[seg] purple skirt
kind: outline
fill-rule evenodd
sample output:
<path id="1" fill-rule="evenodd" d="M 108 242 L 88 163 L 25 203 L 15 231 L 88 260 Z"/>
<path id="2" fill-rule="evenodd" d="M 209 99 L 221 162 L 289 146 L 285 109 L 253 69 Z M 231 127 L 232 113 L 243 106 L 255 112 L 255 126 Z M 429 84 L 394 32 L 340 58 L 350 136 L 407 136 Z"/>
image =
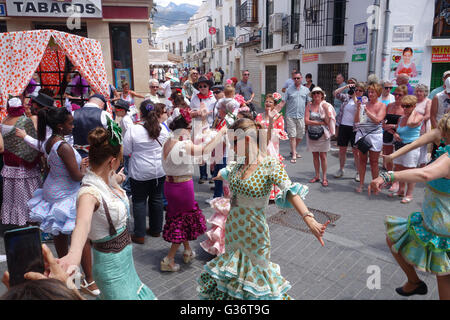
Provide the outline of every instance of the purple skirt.
<path id="1" fill-rule="evenodd" d="M 180 183 L 171 183 L 166 181 L 164 187 L 164 193 L 168 203 L 167 208 L 165 223 L 163 231 L 163 239 L 172 243 L 183 243 L 181 242 L 196 240 L 198 237 L 206 232 L 206 220 L 195 199 L 193 180 Z"/>

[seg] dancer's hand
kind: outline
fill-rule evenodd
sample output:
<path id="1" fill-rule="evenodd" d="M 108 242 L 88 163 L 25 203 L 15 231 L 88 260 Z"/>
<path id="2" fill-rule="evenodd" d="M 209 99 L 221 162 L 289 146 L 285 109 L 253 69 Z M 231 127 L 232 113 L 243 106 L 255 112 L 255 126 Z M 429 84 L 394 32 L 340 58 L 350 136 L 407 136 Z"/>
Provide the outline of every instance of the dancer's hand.
<path id="1" fill-rule="evenodd" d="M 220 172 L 221 171 L 219 171 L 216 177 L 212 178 L 213 181 L 225 181 Z"/>
<path id="2" fill-rule="evenodd" d="M 322 246 L 324 246 L 323 236 L 328 225 L 331 221 L 328 220 L 325 224 L 321 224 L 314 219 L 314 218 L 308 216 L 304 218 L 305 222 L 310 229 L 311 231 L 316 237 L 319 241 Z"/>
<path id="3" fill-rule="evenodd" d="M 17 129 L 16 127 L 15 132 L 16 137 L 18 137 L 22 139 L 24 139 L 25 138 L 27 134 L 25 130 L 18 128 Z"/>
<path id="4" fill-rule="evenodd" d="M 368 188 L 368 192 L 369 196 L 370 196 L 372 192 L 376 195 L 380 192 L 383 185 L 385 183 L 382 177 L 377 177 L 376 179 L 372 180 Z"/>

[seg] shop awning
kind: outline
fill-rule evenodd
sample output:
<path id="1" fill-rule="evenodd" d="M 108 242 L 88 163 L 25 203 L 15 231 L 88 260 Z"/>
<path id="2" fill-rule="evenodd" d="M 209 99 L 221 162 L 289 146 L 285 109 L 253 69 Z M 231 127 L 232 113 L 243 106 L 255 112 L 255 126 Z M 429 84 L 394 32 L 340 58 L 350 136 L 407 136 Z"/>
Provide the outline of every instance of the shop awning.
<path id="1" fill-rule="evenodd" d="M 149 64 L 151 66 L 172 66 L 176 65 L 175 63 L 168 61 L 155 61 L 157 62 L 153 61 L 154 62 L 150 61 Z"/>

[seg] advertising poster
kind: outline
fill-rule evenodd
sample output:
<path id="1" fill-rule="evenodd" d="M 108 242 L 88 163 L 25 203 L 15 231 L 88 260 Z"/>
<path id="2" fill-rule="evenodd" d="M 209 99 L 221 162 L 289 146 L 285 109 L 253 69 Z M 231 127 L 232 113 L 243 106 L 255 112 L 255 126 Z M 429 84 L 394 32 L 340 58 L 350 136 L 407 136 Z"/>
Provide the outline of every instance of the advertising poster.
<path id="1" fill-rule="evenodd" d="M 423 70 L 423 66 L 424 48 L 419 48 L 404 47 L 400 48 L 392 48 L 391 58 L 390 65 L 390 79 L 395 80 L 399 73 L 403 73 L 407 74 L 410 78 L 410 83 L 413 87 L 420 83 L 422 78 Z"/>
<path id="2" fill-rule="evenodd" d="M 131 70 L 129 69 L 115 69 L 115 79 L 116 81 L 115 86 L 118 91 L 121 91 L 122 89 L 122 82 L 126 82 L 130 85 L 130 89 L 132 85 L 131 82 Z"/>

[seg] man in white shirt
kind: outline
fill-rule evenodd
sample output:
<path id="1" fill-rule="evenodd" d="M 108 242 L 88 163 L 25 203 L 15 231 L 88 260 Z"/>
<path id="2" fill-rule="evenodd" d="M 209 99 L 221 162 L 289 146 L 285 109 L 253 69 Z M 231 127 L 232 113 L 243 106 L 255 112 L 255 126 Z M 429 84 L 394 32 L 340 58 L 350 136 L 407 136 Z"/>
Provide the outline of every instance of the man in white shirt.
<path id="1" fill-rule="evenodd" d="M 172 76 L 170 73 L 166 73 L 165 76 L 165 80 L 166 80 L 161 86 L 164 92 L 164 98 L 165 96 L 166 101 L 170 98 L 171 94 L 171 86 Z"/>

